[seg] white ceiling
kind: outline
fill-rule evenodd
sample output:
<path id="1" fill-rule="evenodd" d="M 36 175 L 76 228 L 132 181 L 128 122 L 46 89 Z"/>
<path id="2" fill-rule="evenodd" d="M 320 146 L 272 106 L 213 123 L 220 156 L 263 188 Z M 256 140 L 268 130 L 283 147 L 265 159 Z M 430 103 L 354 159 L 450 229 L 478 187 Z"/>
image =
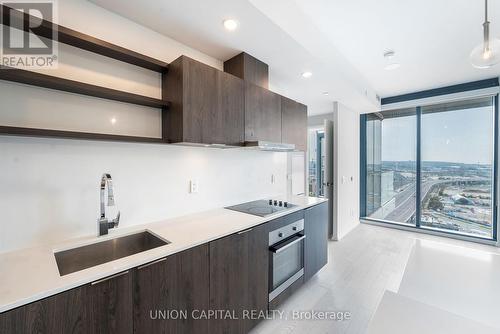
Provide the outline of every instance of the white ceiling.
<path id="1" fill-rule="evenodd" d="M 500 75 L 500 65 L 488 70 L 477 70 L 470 65 L 469 52 L 481 41 L 484 1 L 477 0 L 284 0 L 143 0 L 139 2 L 116 0 L 90 0 L 101 6 L 221 60 L 227 60 L 241 51 L 247 52 L 269 64 L 271 89 L 307 104 L 311 115 L 332 111 L 332 101 L 336 100 L 359 112 L 369 112 L 379 109 L 376 94 L 382 97 L 492 77 Z M 490 18 L 493 36 L 500 37 L 500 0 L 490 0 Z M 397 51 L 394 60 L 401 63 L 401 67 L 393 71 L 383 70 L 386 62 L 382 55 L 388 48 Z M 221 22 L 226 18 L 234 18 L 240 22 L 239 28 L 231 33 L 224 30 Z M 299 75 L 306 70 L 313 72 L 312 78 L 306 80 Z M 323 95 L 324 90 L 330 92 L 328 96 Z"/>

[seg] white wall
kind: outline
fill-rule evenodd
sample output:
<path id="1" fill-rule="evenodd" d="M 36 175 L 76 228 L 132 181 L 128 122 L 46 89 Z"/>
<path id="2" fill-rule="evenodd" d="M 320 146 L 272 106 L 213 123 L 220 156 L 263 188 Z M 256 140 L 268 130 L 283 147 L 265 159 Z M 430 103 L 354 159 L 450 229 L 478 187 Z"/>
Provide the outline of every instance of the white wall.
<path id="1" fill-rule="evenodd" d="M 139 224 L 263 197 L 286 194 L 286 154 L 243 150 L 225 150 L 148 144 L 118 143 L 0 136 L 0 252 L 8 251 L 96 233 L 99 208 L 99 195 L 98 186 L 102 173 L 109 172 L 113 175 L 117 207 L 122 211 L 122 226 Z M 0 83 L 0 124 L 42 126 L 77 130 L 152 136 L 159 136 L 159 112 L 153 109 L 8 83 Z M 59 2 L 59 23 L 66 26 L 168 62 L 184 54 L 221 69 L 221 61 L 210 57 L 168 38 L 100 8 L 86 1 L 66 0 Z M 52 74 L 151 96 L 159 96 L 159 76 L 152 72 L 68 47 L 61 47 L 59 58 L 61 68 Z M 198 194 L 188 194 L 189 179 L 198 179 L 200 189 Z M 275 175 L 276 182 L 271 185 L 271 174 Z M 111 117 L 117 120 L 115 125 L 110 124 Z"/>
<path id="2" fill-rule="evenodd" d="M 334 199 L 334 212 L 336 212 L 337 232 L 333 237 L 337 240 L 341 239 L 359 224 L 359 114 L 350 110 L 342 104 L 335 102 L 333 115 L 334 121 Z"/>
<path id="3" fill-rule="evenodd" d="M 334 124 L 333 137 L 333 162 L 334 166 L 333 175 L 334 182 L 333 199 L 333 219 L 336 226 L 333 230 L 332 240 L 340 240 L 359 224 L 359 114 L 349 109 L 345 106 L 337 102 L 333 102 L 332 112 L 308 117 L 308 124 L 309 128 L 315 128 L 322 127 L 325 120 L 332 120 Z"/>

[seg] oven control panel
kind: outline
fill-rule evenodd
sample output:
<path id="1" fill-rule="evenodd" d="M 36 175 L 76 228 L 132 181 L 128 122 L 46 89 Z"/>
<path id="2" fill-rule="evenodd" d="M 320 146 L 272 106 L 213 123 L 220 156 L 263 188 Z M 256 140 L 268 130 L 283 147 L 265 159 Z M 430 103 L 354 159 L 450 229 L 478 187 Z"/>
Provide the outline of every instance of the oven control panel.
<path id="1" fill-rule="evenodd" d="M 300 219 L 302 220 L 295 221 L 295 222 L 270 232 L 269 235 L 269 246 L 273 245 L 294 235 L 304 230 L 304 219 Z"/>

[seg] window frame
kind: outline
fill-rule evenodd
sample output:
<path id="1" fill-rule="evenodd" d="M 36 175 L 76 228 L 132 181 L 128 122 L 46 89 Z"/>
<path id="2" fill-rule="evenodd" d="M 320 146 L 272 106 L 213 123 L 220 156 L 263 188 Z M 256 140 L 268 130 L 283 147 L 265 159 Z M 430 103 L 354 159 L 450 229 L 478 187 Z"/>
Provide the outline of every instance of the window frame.
<path id="1" fill-rule="evenodd" d="M 493 175 L 492 180 L 493 184 L 492 205 L 492 237 L 488 238 L 449 231 L 428 229 L 421 227 L 421 156 L 421 130 L 422 104 L 418 104 L 417 100 L 437 97 L 445 101 L 448 94 L 452 94 L 456 99 L 456 94 L 465 93 L 469 93 L 477 90 L 495 88 L 499 88 L 499 78 L 490 79 L 414 93 L 382 99 L 382 106 L 397 103 L 395 104 L 415 101 L 416 115 L 416 217 L 415 226 L 400 224 L 394 222 L 372 218 L 366 216 L 367 192 L 367 124 L 368 114 L 360 114 L 360 121 L 360 222 L 371 223 L 429 234 L 445 236 L 465 240 L 487 243 L 498 243 L 498 148 L 499 126 L 499 93 L 494 94 L 490 94 L 493 100 L 494 125 L 493 140 Z M 468 94 L 464 99 L 474 99 L 473 95 Z"/>

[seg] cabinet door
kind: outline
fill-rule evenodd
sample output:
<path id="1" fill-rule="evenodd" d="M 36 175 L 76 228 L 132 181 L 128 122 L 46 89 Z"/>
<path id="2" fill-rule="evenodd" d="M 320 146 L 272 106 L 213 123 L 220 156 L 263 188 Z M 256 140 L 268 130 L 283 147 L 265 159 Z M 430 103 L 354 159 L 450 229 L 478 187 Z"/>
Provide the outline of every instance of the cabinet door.
<path id="1" fill-rule="evenodd" d="M 184 130 L 183 137 L 183 141 L 193 143 L 211 143 L 204 140 L 203 135 L 205 126 L 210 126 L 210 118 L 217 114 L 217 69 L 194 60 L 187 57 L 183 57 L 183 78 L 184 82 L 183 89 L 182 105 L 183 111 L 183 126 Z M 214 131 L 216 129 L 207 129 Z M 208 122 L 209 125 L 204 124 Z"/>
<path id="2" fill-rule="evenodd" d="M 306 106 L 285 97 L 281 97 L 282 125 L 282 142 L 284 143 L 295 144 L 297 150 L 306 152 L 307 148 L 307 108 Z"/>
<path id="3" fill-rule="evenodd" d="M 209 333 L 226 333 L 231 334 L 246 333 L 256 324 L 258 320 L 243 319 L 246 311 L 253 310 L 266 312 L 268 307 L 268 233 L 265 224 L 252 229 L 217 240 L 210 243 L 210 309 L 215 310 L 227 310 L 235 315 L 239 319 L 214 319 L 209 322 Z"/>
<path id="4" fill-rule="evenodd" d="M 208 309 L 209 295 L 208 245 L 206 244 L 167 257 L 158 261 L 137 268 L 134 291 L 134 333 L 140 334 L 145 333 L 208 333 L 208 321 L 193 319 L 199 316 L 196 312 Z M 166 318 L 162 318 L 162 311 Z"/>
<path id="5" fill-rule="evenodd" d="M 42 334 L 97 333 L 132 333 L 132 321 L 131 274 L 124 273 L 113 277 L 67 291 L 15 309 L 4 313 L 0 314 L 0 333 L 11 334 L 25 334 L 38 333 Z"/>
<path id="6" fill-rule="evenodd" d="M 230 74 L 219 71 L 217 73 L 217 107 L 210 110 L 205 108 L 203 116 L 202 139 L 202 143 L 213 144 L 242 145 L 244 139 L 244 81 Z"/>
<path id="7" fill-rule="evenodd" d="M 87 333 L 116 333 L 120 334 L 125 333 L 132 333 L 133 324 L 132 313 L 132 274 L 127 271 L 92 283 L 89 285 L 85 286 L 86 311 L 87 317 L 86 321 Z"/>
<path id="8" fill-rule="evenodd" d="M 326 202 L 309 208 L 305 210 L 304 214 L 306 239 L 305 240 L 305 278 L 306 280 L 310 278 L 322 268 L 327 263 L 328 251 L 328 206 Z"/>
<path id="9" fill-rule="evenodd" d="M 84 313 L 83 288 L 78 288 L 29 304 L 1 314 L 0 315 L 0 333 L 11 334 L 24 334 L 39 333 L 54 334 L 77 333 L 86 333 L 84 325 Z"/>
<path id="10" fill-rule="evenodd" d="M 281 142 L 281 99 L 279 95 L 261 87 L 246 82 L 245 95 L 245 141 L 259 141 Z"/>

